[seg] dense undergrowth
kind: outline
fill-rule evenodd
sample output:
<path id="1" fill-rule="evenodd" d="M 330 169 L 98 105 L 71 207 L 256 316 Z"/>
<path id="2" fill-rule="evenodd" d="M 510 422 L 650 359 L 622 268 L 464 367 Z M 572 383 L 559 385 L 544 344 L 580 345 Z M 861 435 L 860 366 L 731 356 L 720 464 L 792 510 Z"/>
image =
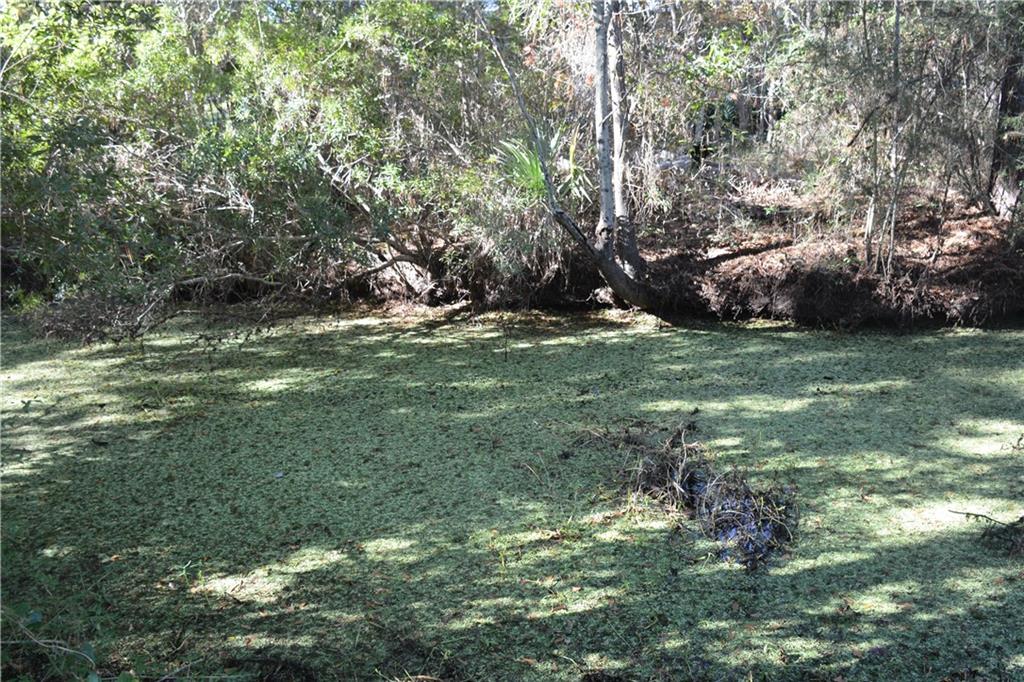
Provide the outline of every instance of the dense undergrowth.
<path id="1" fill-rule="evenodd" d="M 718 680 L 1018 679 L 1024 672 L 1020 621 L 1024 564 L 991 545 L 959 510 L 1009 521 L 1022 515 L 1024 471 L 1016 445 L 1024 431 L 1024 334 L 1015 330 L 936 331 L 904 336 L 797 331 L 778 325 L 663 327 L 649 317 L 624 321 L 530 317 L 392 319 L 350 317 L 297 320 L 261 335 L 210 338 L 209 330 L 179 324 L 132 343 L 83 347 L 34 338 L 9 321 L 3 328 L 3 678 L 65 679 L 86 674 L 299 679 Z M 719 558 L 719 543 L 705 539 L 691 521 L 677 526 L 656 503 L 631 503 L 620 490 L 621 452 L 600 445 L 574 446 L 588 431 L 621 429 L 639 419 L 662 425 L 691 421 L 722 467 L 746 470 L 755 486 L 795 486 L 803 512 L 796 542 L 756 574 Z"/>
<path id="2" fill-rule="evenodd" d="M 257 301 L 265 307 L 336 308 L 351 301 L 471 304 L 478 308 L 592 307 L 613 301 L 586 250 L 551 218 L 552 197 L 582 228 L 583 243 L 597 244 L 601 182 L 593 121 L 597 97 L 593 8 L 589 3 L 515 0 L 477 4 L 387 0 L 323 3 L 168 2 L 14 2 L 0 9 L 2 229 L 0 296 L 7 310 L 39 311 L 53 334 L 90 339 L 139 337 L 183 308 Z M 624 243 L 657 314 L 784 319 L 825 326 L 989 323 L 1019 314 L 1024 303 L 1019 200 L 1024 122 L 1024 12 L 1019 2 L 854 4 L 849 2 L 655 3 L 630 9 L 609 0 L 622 61 L 618 127 L 616 241 Z"/>

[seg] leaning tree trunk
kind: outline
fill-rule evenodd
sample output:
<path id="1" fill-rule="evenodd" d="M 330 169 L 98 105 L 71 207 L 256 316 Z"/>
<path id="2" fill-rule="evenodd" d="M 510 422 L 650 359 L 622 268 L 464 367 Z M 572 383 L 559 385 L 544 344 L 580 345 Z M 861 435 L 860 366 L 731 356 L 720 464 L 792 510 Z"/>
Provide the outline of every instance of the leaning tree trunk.
<path id="1" fill-rule="evenodd" d="M 538 128 L 527 107 L 516 77 L 508 65 L 493 33 L 487 31 L 488 38 L 509 80 L 518 106 L 531 134 L 531 142 L 538 159 L 545 185 L 545 203 L 555 222 L 587 253 L 613 292 L 626 303 L 647 310 L 654 310 L 658 300 L 651 289 L 623 264 L 628 258 L 623 255 L 630 247 L 622 248 L 616 238 L 616 206 L 613 175 L 613 148 L 617 136 L 613 134 L 609 50 L 609 30 L 613 7 L 602 0 L 593 0 L 593 13 L 595 24 L 595 132 L 598 162 L 599 216 L 592 240 L 559 202 L 549 168 L 546 148 L 538 133 Z M 634 231 L 626 230 L 627 241 L 639 259 Z M 478 20 L 486 29 L 486 21 L 478 11 Z M 620 205 L 625 206 L 624 193 Z M 620 158 L 624 159 L 624 149 Z"/>
<path id="2" fill-rule="evenodd" d="M 600 217 L 595 232 L 595 241 L 592 251 L 598 268 L 613 291 L 625 301 L 642 308 L 650 308 L 653 304 L 653 298 L 648 288 L 623 267 L 620 257 L 616 232 L 616 196 L 613 172 L 616 165 L 613 159 L 613 149 L 617 136 L 613 136 L 613 120 L 611 98 L 611 85 L 613 65 L 609 60 L 609 28 L 612 17 L 612 5 L 602 0 L 593 0 L 593 11 L 595 26 L 595 132 L 598 164 Z M 624 165 L 624 148 L 622 148 L 618 172 L 622 211 L 625 203 L 621 185 Z M 625 236 L 631 243 L 631 249 L 639 260 L 634 231 L 630 230 Z"/>
<path id="3" fill-rule="evenodd" d="M 1001 218 L 1012 219 L 1021 197 L 1021 187 L 1024 182 L 1024 173 L 1020 167 L 1024 159 L 1024 54 L 1018 49 L 1008 61 L 1001 84 L 997 126 L 988 186 L 988 195 L 991 208 Z"/>

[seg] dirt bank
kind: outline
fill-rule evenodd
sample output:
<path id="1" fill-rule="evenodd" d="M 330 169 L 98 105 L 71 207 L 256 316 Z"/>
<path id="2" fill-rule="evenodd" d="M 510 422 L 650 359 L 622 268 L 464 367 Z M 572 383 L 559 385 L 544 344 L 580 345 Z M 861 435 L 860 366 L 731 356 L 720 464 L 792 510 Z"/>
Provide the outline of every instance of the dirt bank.
<path id="1" fill-rule="evenodd" d="M 1008 223 L 988 216 L 968 212 L 941 223 L 925 218 L 904 224 L 897 245 L 892 277 L 887 281 L 860 262 L 864 250 L 855 242 L 829 239 L 799 242 L 748 254 L 749 246 L 734 257 L 722 256 L 701 263 L 693 285 L 696 299 L 720 318 L 766 318 L 787 319 L 806 324 L 849 326 L 871 323 L 906 325 L 926 321 L 951 324 L 984 325 L 1024 314 L 1024 255 L 1010 243 Z"/>

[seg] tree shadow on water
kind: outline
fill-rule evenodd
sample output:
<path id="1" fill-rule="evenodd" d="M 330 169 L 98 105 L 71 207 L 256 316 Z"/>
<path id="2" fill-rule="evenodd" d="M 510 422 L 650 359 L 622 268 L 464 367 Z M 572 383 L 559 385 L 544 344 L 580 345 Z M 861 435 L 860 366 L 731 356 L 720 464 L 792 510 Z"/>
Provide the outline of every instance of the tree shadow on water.
<path id="1" fill-rule="evenodd" d="M 626 679 L 934 679 L 973 669 L 995 678 L 1024 653 L 1015 615 L 1021 607 L 1020 566 L 978 544 L 973 529 L 943 516 L 952 503 L 975 500 L 1006 511 L 1021 503 L 1024 474 L 1019 458 L 991 445 L 1023 427 L 1024 401 L 1013 381 L 1024 363 L 1024 338 L 1014 333 L 940 333 L 902 337 L 786 332 L 712 325 L 655 332 L 600 325 L 502 328 L 461 324 L 391 326 L 380 322 L 343 320 L 307 326 L 213 351 L 166 336 L 133 351 L 105 347 L 50 356 L 48 372 L 27 366 L 5 385 L 13 397 L 40 394 L 31 404 L 5 402 L 4 551 L 5 620 L 15 622 L 33 609 L 43 614 L 39 632 L 61 639 L 94 642 L 104 670 L 180 671 L 179 677 L 234 670 L 256 678 L 371 679 L 423 675 L 444 679 L 582 679 L 587 674 Z M 573 444 L 583 428 L 618 428 L 632 417 L 670 425 L 695 408 L 699 431 L 727 466 L 741 466 L 757 479 L 775 477 L 797 486 L 805 509 L 797 545 L 766 573 L 750 574 L 708 556 L 708 548 L 649 507 L 631 511 L 618 489 L 619 452 Z"/>

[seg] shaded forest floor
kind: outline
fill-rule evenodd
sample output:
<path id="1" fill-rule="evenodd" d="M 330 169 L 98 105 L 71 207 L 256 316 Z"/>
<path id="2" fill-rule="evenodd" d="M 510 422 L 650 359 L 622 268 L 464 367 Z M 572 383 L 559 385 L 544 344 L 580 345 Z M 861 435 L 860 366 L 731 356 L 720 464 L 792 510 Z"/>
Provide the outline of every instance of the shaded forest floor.
<path id="1" fill-rule="evenodd" d="M 642 680 L 918 680 L 1019 679 L 1024 673 L 1024 563 L 980 541 L 981 527 L 951 509 L 1013 519 L 1023 513 L 1024 331 L 945 330 L 906 336 L 795 331 L 781 325 L 704 325 L 667 329 L 646 316 L 628 320 L 496 315 L 464 320 L 341 317 L 297 320 L 261 336 L 206 342 L 187 326 L 164 329 L 135 344 L 78 347 L 33 339 L 5 324 L 3 342 L 3 678 L 64 679 L 90 671 L 184 678 L 215 674 L 247 679 Z M 631 502 L 620 489 L 621 453 L 579 440 L 590 429 L 617 429 L 637 418 L 668 427 L 690 419 L 722 467 L 740 466 L 757 482 L 795 486 L 803 511 L 796 542 L 764 572 L 753 573 L 717 559 L 716 547 L 654 505 Z"/>
<path id="2" fill-rule="evenodd" d="M 891 278 L 885 280 L 864 263 L 863 235 L 813 226 L 823 220 L 813 207 L 802 205 L 784 193 L 779 197 L 755 195 L 731 206 L 733 227 L 704 230 L 693 224 L 650 237 L 645 245 L 655 264 L 655 279 L 669 280 L 672 302 L 684 310 L 711 313 L 722 319 L 780 318 L 806 324 L 852 328 L 865 323 L 903 328 L 922 323 L 986 325 L 1024 316 L 1024 239 L 1015 236 L 1009 224 L 963 204 L 943 206 L 937 199 L 918 195 L 901 213 L 897 226 Z"/>

